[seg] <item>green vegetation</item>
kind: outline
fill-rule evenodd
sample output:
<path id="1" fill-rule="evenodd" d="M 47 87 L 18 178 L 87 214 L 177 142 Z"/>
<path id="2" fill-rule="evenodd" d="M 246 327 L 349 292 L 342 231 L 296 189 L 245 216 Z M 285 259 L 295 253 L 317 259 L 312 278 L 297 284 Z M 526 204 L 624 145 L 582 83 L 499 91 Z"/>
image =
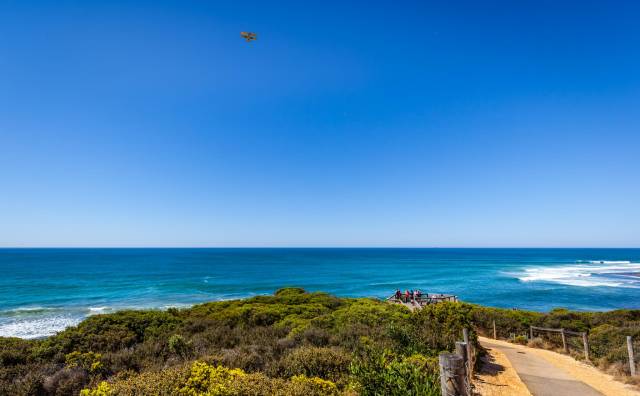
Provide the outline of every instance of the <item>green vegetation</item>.
<path id="1" fill-rule="evenodd" d="M 546 314 L 488 308 L 462 303 L 440 303 L 412 313 L 402 306 L 371 299 L 338 298 L 324 293 L 309 293 L 297 288 L 280 289 L 274 296 L 260 296 L 244 300 L 215 302 L 198 305 L 188 309 L 160 311 L 126 311 L 90 317 L 75 327 L 43 340 L 27 340 L 0 338 L 0 395 L 155 395 L 410 395 L 439 395 L 437 356 L 441 351 L 452 351 L 465 326 L 471 330 L 472 341 L 477 342 L 474 330 L 489 333 L 495 319 L 501 336 L 526 334 L 529 324 L 590 332 L 593 356 L 603 361 L 618 361 L 625 335 L 639 334 L 640 311 L 617 311 L 605 313 L 576 313 L 560 310 Z"/>
<path id="2" fill-rule="evenodd" d="M 372 299 L 342 299 L 323 293 L 309 293 L 297 288 L 280 289 L 272 296 L 260 296 L 244 300 L 215 302 L 198 305 L 188 309 L 161 311 L 126 311 L 90 317 L 77 326 L 43 340 L 0 339 L 0 394 L 15 395 L 39 394 L 58 395 L 117 395 L 310 395 L 426 395 L 438 393 L 437 356 L 439 352 L 452 350 L 464 327 L 471 324 L 471 306 L 459 304 L 441 304 L 413 313 L 404 307 Z"/>

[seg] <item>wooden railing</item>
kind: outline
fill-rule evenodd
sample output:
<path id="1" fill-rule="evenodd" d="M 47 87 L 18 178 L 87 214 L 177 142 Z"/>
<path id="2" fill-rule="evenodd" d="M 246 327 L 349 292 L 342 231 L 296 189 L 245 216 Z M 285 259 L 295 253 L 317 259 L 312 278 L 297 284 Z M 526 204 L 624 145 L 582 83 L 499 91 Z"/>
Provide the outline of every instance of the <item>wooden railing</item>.
<path id="1" fill-rule="evenodd" d="M 534 339 L 534 333 L 547 332 L 555 333 L 559 333 L 561 336 L 563 347 L 564 352 L 568 354 L 569 350 L 567 340 L 567 336 L 574 336 L 581 337 L 585 360 L 589 361 L 589 348 L 588 337 L 586 332 L 578 332 L 567 330 L 563 328 L 558 329 L 538 327 L 534 326 L 530 326 L 530 339 Z"/>
<path id="2" fill-rule="evenodd" d="M 386 300 L 399 303 L 415 303 L 421 306 L 443 302 L 447 301 L 450 302 L 457 302 L 458 300 L 457 296 L 453 295 L 443 294 L 424 294 L 418 297 L 414 295 L 414 297 L 407 297 L 403 294 L 399 300 L 394 294 Z"/>

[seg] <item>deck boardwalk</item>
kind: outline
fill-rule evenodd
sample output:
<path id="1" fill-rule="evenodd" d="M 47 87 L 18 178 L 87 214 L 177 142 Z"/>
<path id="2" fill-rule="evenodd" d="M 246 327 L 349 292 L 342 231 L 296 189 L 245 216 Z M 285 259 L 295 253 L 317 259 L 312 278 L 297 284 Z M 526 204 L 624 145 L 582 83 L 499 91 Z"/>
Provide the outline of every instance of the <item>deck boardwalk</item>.
<path id="1" fill-rule="evenodd" d="M 452 302 L 457 302 L 458 300 L 457 296 L 453 295 L 445 294 L 424 294 L 417 298 L 413 299 L 405 300 L 404 295 L 399 300 L 394 294 L 386 300 L 392 303 L 401 304 L 405 306 L 411 310 L 421 309 L 423 306 L 447 301 Z"/>

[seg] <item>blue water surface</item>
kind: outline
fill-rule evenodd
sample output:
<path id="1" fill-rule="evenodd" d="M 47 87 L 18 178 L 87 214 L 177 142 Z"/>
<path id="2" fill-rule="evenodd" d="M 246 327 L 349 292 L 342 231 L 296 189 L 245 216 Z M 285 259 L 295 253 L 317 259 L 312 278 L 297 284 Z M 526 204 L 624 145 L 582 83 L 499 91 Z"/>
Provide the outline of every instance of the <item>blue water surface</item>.
<path id="1" fill-rule="evenodd" d="M 300 286 L 312 291 L 321 290 L 341 296 L 386 297 L 396 289 L 418 288 L 427 293 L 453 293 L 465 301 L 492 306 L 544 311 L 559 307 L 581 310 L 605 310 L 619 308 L 639 308 L 640 301 L 640 249 L 308 249 L 225 249 L 0 249 L 0 336 L 39 337 L 52 334 L 78 322 L 89 315 L 127 308 L 163 308 L 186 306 L 205 301 L 238 298 L 271 293 L 284 286 Z"/>

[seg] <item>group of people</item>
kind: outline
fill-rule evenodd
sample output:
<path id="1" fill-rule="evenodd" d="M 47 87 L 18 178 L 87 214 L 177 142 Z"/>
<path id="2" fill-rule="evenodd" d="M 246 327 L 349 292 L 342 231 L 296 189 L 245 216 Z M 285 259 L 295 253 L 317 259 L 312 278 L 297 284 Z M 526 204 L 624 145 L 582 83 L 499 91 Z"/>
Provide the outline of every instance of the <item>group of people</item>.
<path id="1" fill-rule="evenodd" d="M 395 299 L 401 301 L 405 303 L 414 303 L 420 300 L 422 293 L 419 289 L 414 292 L 414 290 L 406 290 L 403 294 L 400 289 L 397 289 L 395 293 Z"/>

